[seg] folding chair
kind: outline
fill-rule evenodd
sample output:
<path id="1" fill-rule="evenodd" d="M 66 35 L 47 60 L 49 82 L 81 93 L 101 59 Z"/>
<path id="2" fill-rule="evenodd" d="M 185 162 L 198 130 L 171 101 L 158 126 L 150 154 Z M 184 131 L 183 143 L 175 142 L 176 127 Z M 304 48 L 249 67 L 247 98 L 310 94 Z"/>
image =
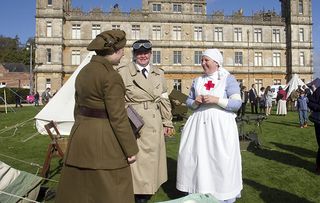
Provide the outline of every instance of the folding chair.
<path id="1" fill-rule="evenodd" d="M 42 177 L 46 177 L 48 172 L 50 168 L 51 159 L 55 156 L 57 156 L 61 159 L 63 159 L 64 155 L 64 153 L 66 150 L 68 142 L 68 139 L 61 136 L 60 132 L 59 131 L 56 126 L 55 122 L 51 121 L 49 123 L 45 125 L 45 128 L 47 132 L 51 139 L 51 143 L 48 146 L 48 148 L 44 164 L 42 169 L 41 174 Z M 51 130 L 52 128 L 55 133 L 54 135 Z"/>

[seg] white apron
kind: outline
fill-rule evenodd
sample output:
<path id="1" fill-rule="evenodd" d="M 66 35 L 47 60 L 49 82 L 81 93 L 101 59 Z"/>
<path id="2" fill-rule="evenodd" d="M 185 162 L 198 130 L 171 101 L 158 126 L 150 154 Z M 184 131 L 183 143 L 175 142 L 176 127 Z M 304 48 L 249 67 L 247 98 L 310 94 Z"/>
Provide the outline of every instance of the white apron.
<path id="1" fill-rule="evenodd" d="M 227 111 L 216 105 L 201 105 L 189 118 L 186 123 L 181 136 L 178 159 L 177 178 L 177 188 L 181 191 L 192 193 L 210 193 L 219 200 L 226 200 L 238 197 L 242 188 L 242 176 L 241 159 L 238 132 L 235 117 L 235 113 Z M 219 97 L 225 97 L 225 93 L 227 74 L 218 81 L 217 74 L 213 74 L 215 75 L 199 77 L 195 83 L 195 97 L 199 95 L 213 95 Z M 210 88 L 210 90 L 206 90 L 205 84 L 208 84 L 208 80 L 215 84 L 214 88 Z"/>

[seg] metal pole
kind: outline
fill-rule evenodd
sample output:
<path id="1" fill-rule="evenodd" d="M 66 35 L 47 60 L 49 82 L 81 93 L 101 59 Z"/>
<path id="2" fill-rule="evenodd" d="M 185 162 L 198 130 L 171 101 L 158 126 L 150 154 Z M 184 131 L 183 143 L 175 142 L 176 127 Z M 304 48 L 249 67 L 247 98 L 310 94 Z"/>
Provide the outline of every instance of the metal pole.
<path id="1" fill-rule="evenodd" d="M 249 36 L 250 32 L 248 28 L 247 31 L 247 56 L 248 54 L 247 59 L 248 73 L 248 87 L 250 87 L 250 65 L 249 64 L 250 60 L 250 56 L 248 55 L 250 55 L 249 50 Z"/>
<path id="2" fill-rule="evenodd" d="M 30 76 L 29 74 L 30 80 L 30 96 L 33 92 L 33 77 L 32 62 L 33 47 L 31 43 L 30 44 L 30 67 L 29 71 L 31 72 L 29 72 Z"/>
<path id="3" fill-rule="evenodd" d="M 7 113 L 7 107 L 6 96 L 6 92 L 4 87 L 4 96 L 5 110 L 6 115 Z"/>

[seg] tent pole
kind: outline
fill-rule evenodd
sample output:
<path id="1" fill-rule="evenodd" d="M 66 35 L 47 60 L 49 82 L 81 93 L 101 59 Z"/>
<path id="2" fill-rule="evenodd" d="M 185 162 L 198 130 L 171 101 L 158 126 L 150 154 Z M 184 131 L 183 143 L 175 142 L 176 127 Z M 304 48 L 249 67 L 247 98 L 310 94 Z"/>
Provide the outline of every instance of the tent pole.
<path id="1" fill-rule="evenodd" d="M 4 96 L 5 110 L 6 115 L 7 113 L 7 107 L 6 96 L 6 92 L 4 87 Z"/>

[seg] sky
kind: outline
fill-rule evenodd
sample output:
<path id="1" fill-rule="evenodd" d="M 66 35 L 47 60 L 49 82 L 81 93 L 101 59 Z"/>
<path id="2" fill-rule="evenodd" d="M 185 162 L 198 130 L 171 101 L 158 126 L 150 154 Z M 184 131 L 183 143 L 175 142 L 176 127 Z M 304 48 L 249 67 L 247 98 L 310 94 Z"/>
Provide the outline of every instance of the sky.
<path id="1" fill-rule="evenodd" d="M 7 37 L 13 37 L 18 36 L 21 43 L 26 43 L 27 39 L 35 36 L 35 20 L 36 0 L 8 0 L 6 1 L 2 0 L 1 4 L 0 21 L 0 35 Z M 257 11 L 264 9 L 265 10 L 274 10 L 280 15 L 280 4 L 279 0 L 207 0 L 207 14 L 211 14 L 213 11 L 222 10 L 226 15 L 230 15 L 234 12 L 242 8 L 245 16 L 250 16 Z M 85 11 L 88 11 L 94 8 L 100 7 L 105 11 L 109 11 L 117 3 L 122 11 L 130 11 L 130 9 L 140 9 L 142 0 L 71 0 L 72 4 L 72 7 L 80 8 Z M 320 12 L 317 12 L 316 8 L 320 8 L 320 0 L 312 0 L 313 22 L 313 37 L 314 53 L 313 60 L 314 58 L 315 75 L 320 78 Z"/>

